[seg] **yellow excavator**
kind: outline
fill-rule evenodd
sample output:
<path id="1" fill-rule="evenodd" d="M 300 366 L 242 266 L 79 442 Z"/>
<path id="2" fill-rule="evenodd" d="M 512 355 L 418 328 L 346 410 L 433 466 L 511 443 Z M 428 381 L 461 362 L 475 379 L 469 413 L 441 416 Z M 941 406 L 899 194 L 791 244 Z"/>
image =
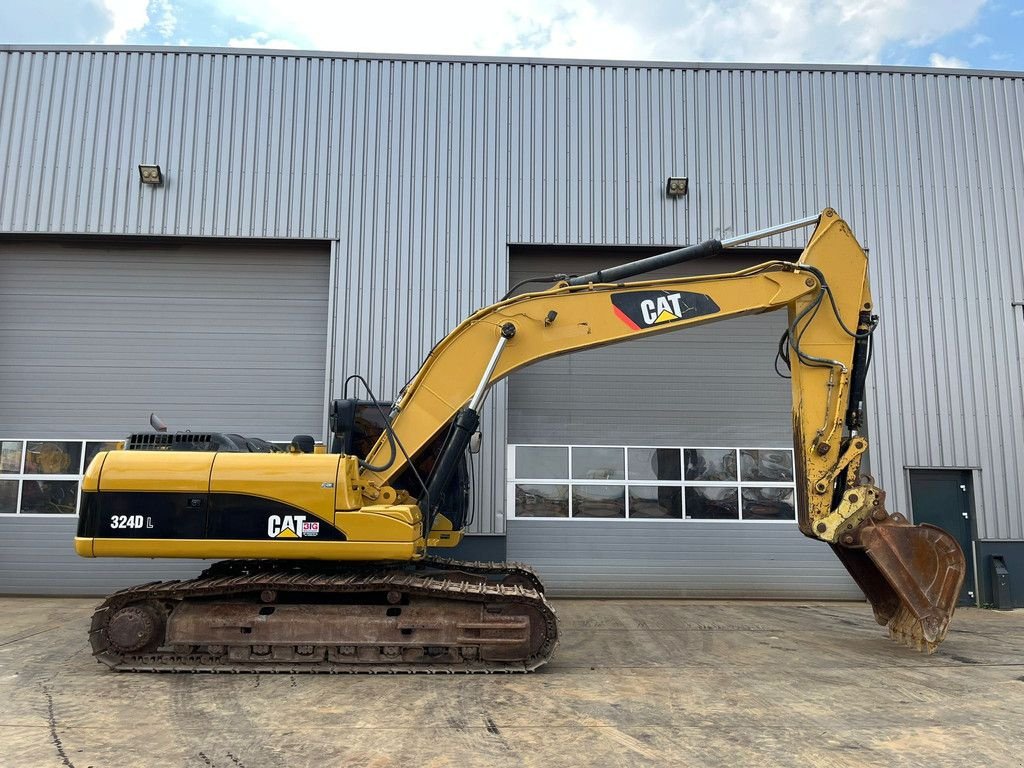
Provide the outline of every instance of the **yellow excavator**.
<path id="1" fill-rule="evenodd" d="M 859 472 L 869 442 L 862 432 L 865 381 L 877 318 L 868 285 L 867 255 L 835 211 L 728 239 L 713 240 L 582 276 L 555 276 L 549 289 L 508 297 L 473 314 L 437 344 L 394 403 L 379 403 L 365 383 L 368 399 L 335 399 L 329 412 L 333 435 L 330 453 L 307 436 L 297 436 L 286 450 L 261 440 L 231 434 L 157 431 L 129 436 L 122 449 L 98 453 L 84 475 L 76 551 L 84 557 L 206 558 L 219 560 L 193 580 L 157 582 L 115 592 L 92 617 L 90 641 L 95 656 L 113 669 L 141 671 L 448 672 L 530 671 L 547 662 L 559 641 L 556 619 L 537 574 L 522 564 L 451 561 L 428 553 L 459 544 L 470 513 L 467 455 L 479 440 L 480 407 L 490 386 L 518 369 L 546 358 L 748 314 L 787 309 L 789 320 L 778 353 L 791 372 L 798 522 L 801 533 L 830 545 L 869 599 L 877 621 L 898 641 L 931 653 L 945 636 L 965 575 L 965 559 L 955 539 L 937 527 L 913 524 L 885 508 L 884 493 Z M 622 280 L 790 230 L 812 226 L 814 232 L 797 262 L 769 261 L 735 273 L 626 282 Z"/>

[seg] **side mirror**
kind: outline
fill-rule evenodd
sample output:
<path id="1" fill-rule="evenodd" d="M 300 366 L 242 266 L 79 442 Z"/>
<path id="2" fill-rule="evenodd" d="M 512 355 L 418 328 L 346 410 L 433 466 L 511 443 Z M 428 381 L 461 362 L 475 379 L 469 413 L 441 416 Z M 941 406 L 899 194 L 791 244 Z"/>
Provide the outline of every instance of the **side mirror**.
<path id="1" fill-rule="evenodd" d="M 298 453 L 313 453 L 315 448 L 315 441 L 313 437 L 309 435 L 297 435 L 293 437 L 290 445 L 291 451 Z"/>

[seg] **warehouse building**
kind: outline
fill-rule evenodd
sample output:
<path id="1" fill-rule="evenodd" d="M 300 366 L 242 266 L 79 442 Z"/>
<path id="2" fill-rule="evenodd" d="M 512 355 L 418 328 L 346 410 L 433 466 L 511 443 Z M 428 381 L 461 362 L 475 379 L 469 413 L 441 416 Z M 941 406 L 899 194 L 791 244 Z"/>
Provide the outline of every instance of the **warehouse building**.
<path id="1" fill-rule="evenodd" d="M 72 551 L 81 475 L 92 454 L 131 432 L 145 430 L 154 411 L 174 429 L 232 431 L 284 442 L 300 432 L 326 438 L 326 407 L 351 373 L 364 374 L 382 399 L 391 399 L 446 330 L 526 277 L 588 271 L 700 240 L 734 235 L 836 207 L 869 252 L 880 325 L 869 384 L 870 472 L 888 492 L 890 509 L 949 528 L 963 543 L 971 564 L 963 599 L 984 604 L 995 600 L 990 574 L 997 557 L 1008 569 L 1015 602 L 1024 606 L 1022 323 L 1024 211 L 1024 75 L 929 69 L 547 61 L 190 49 L 2 47 L 0 64 L 0 591 L 10 594 L 97 594 L 128 583 L 196 573 L 198 562 L 81 560 Z M 845 598 L 860 594 L 828 548 L 799 535 L 794 520 L 789 384 L 774 373 L 775 348 L 786 318 L 775 312 L 550 360 L 514 375 L 488 396 L 475 475 L 476 515 L 462 554 L 531 562 L 560 595 Z M 776 237 L 688 270 L 719 271 L 798 254 L 807 230 Z"/>

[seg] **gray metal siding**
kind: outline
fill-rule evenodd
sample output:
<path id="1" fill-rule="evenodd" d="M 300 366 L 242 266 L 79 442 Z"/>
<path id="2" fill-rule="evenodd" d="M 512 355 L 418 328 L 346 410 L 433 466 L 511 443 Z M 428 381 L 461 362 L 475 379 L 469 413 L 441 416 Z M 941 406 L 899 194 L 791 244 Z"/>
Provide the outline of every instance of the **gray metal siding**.
<path id="1" fill-rule="evenodd" d="M 216 430 L 245 433 L 284 441 L 301 432 L 322 437 L 326 353 L 329 258 L 323 245 L 150 244 L 69 243 L 0 241 L 0 437 L 45 438 L 119 438 L 133 431 L 147 431 L 149 412 L 156 411 L 173 429 Z"/>
<path id="2" fill-rule="evenodd" d="M 795 524 L 769 523 L 757 524 L 684 521 L 602 521 L 588 520 L 544 521 L 513 519 L 508 522 L 507 556 L 511 560 L 526 560 L 536 568 L 553 596 L 849 599 L 863 596 L 828 547 L 801 535 Z"/>
<path id="3" fill-rule="evenodd" d="M 506 243 L 676 244 L 748 230 L 835 205 L 870 249 L 877 306 L 883 317 L 870 389 L 873 468 L 896 510 L 909 509 L 903 466 L 979 466 L 979 535 L 990 539 L 1024 538 L 1019 433 L 1024 417 L 1021 322 L 1008 303 L 1024 296 L 1024 266 L 1019 258 L 1024 204 L 1024 78 L 1014 74 L 593 63 L 423 60 L 346 55 L 265 55 L 249 52 L 3 50 L 0 61 L 0 231 L 324 238 L 339 240 L 338 345 L 335 382 L 358 370 L 387 395 L 405 382 L 431 344 L 464 315 L 500 295 L 507 284 Z M 499 387 L 485 415 L 484 498 L 501 498 L 505 394 Z M 134 165 L 148 159 L 165 165 L 169 182 L 160 190 L 139 187 Z M 671 201 L 662 192 L 668 174 L 689 175 L 690 195 Z M 502 503 L 480 515 L 479 531 L 502 531 Z M 772 244 L 799 245 L 800 232 Z"/>
<path id="4" fill-rule="evenodd" d="M 100 596 L 131 585 L 166 579 L 184 579 L 197 576 L 210 561 L 175 559 L 154 560 L 131 558 L 81 558 L 75 553 L 73 544 L 77 523 L 76 518 L 35 516 L 21 519 L 0 515 L 0 594 L 15 595 L 69 595 Z"/>
<path id="5" fill-rule="evenodd" d="M 789 383 L 774 375 L 773 363 L 778 340 L 785 327 L 785 313 L 733 319 L 691 330 L 685 336 L 671 334 L 548 360 L 509 378 L 508 442 L 512 443 L 554 443 L 719 446 L 792 446 L 792 426 Z"/>
<path id="6" fill-rule="evenodd" d="M 787 324 L 786 312 L 780 311 L 731 319 L 704 326 L 546 360 L 511 376 L 508 385 L 508 442 L 513 443 L 553 443 L 718 446 L 792 446 L 790 382 L 775 373 L 774 362 L 778 341 Z M 552 274 L 580 274 L 640 258 L 626 249 L 596 257 L 572 254 L 512 256 L 510 282 Z M 645 278 L 734 271 L 768 259 L 792 257 L 793 253 L 746 249 L 745 257 L 711 259 L 649 274 Z"/>

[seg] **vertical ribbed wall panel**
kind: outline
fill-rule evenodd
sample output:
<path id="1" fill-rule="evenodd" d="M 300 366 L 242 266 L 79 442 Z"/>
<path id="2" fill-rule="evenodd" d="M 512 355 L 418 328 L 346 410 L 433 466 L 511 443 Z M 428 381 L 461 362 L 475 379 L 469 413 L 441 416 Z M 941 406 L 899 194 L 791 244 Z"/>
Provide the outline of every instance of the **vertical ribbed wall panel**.
<path id="1" fill-rule="evenodd" d="M 266 237 L 323 239 L 337 230 L 338 211 L 328 208 L 328 188 L 336 188 L 341 167 L 337 152 L 330 151 L 337 122 L 332 95 L 334 59 L 252 55 L 114 51 L 94 52 L 0 52 L 0 167 L 5 183 L 0 198 L 0 225 L 4 231 Z M 167 178 L 163 188 L 145 188 L 138 183 L 137 164 L 159 162 Z"/>
<path id="2" fill-rule="evenodd" d="M 348 373 L 363 372 L 382 397 L 393 396 L 435 341 L 467 313 L 503 294 L 507 282 L 507 243 L 671 245 L 742 232 L 835 205 L 848 220 L 872 256 L 873 287 L 882 317 L 871 384 L 872 470 L 889 491 L 893 509 L 909 510 L 904 466 L 978 467 L 979 534 L 984 538 L 1024 538 L 1021 430 L 1023 417 L 1021 316 L 1009 302 L 1024 299 L 1024 153 L 1024 77 L 951 73 L 506 61 L 460 61 L 240 52 L 3 50 L 0 61 L 0 232 L 334 239 L 339 254 L 335 393 Z M 487 502 L 474 531 L 503 531 L 504 387 L 497 388 L 486 412 L 481 494 Z M 136 165 L 160 162 L 168 182 L 155 190 L 138 184 Z M 665 178 L 673 173 L 690 177 L 690 195 L 675 201 L 664 196 Z M 801 245 L 802 232 L 771 240 L 772 245 Z"/>
<path id="3" fill-rule="evenodd" d="M 339 241 L 341 288 L 337 301 L 341 327 L 336 362 L 337 389 L 352 372 L 365 375 L 380 397 L 391 397 L 407 381 L 434 343 L 466 315 L 501 296 L 507 287 L 506 210 L 508 203 L 509 93 L 507 69 L 493 64 L 356 61 L 336 64 L 343 91 L 338 115 L 343 124 L 341 146 L 351 148 L 341 176 Z M 482 430 L 489 437 L 477 465 L 481 513 L 470 529 L 475 532 L 503 532 L 505 387 L 498 387 L 485 408 Z"/>

